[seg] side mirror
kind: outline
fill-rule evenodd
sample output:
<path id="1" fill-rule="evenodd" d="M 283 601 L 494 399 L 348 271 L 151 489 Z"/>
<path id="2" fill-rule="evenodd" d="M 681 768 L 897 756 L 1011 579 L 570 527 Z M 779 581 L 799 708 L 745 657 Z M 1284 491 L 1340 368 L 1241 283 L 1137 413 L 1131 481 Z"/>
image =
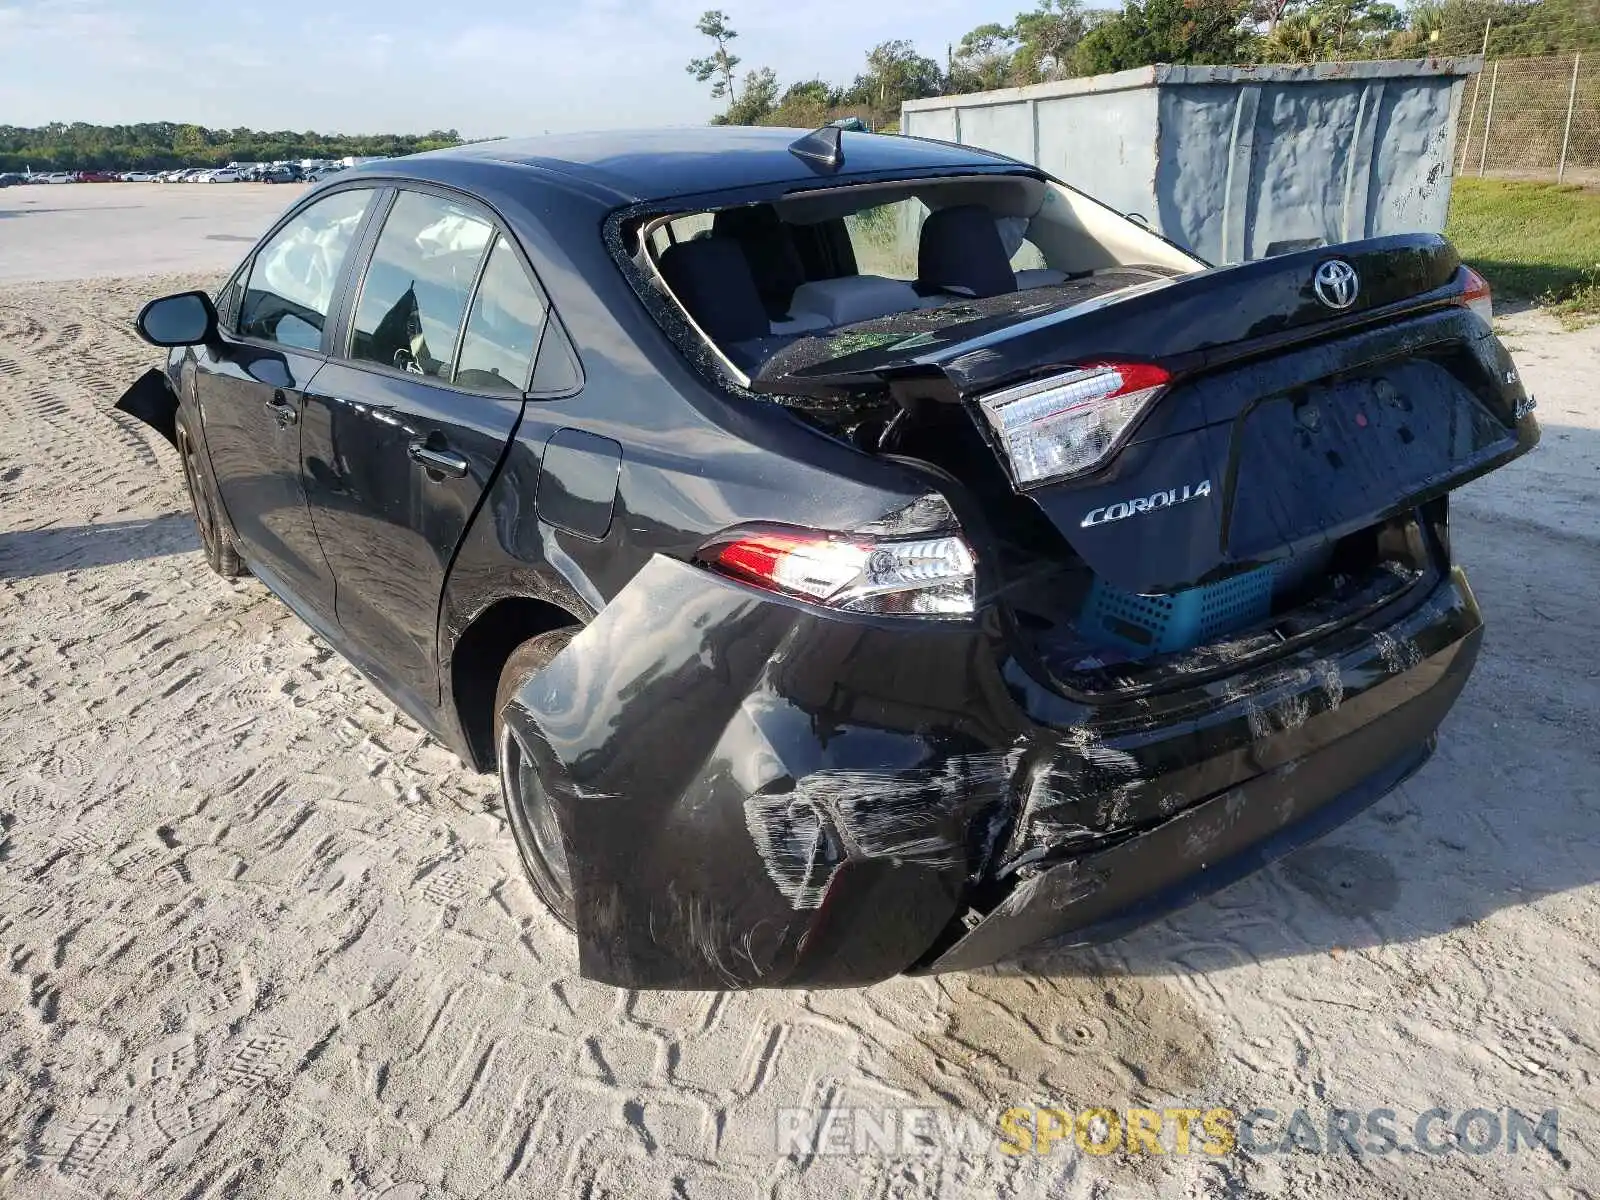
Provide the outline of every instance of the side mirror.
<path id="1" fill-rule="evenodd" d="M 176 347 L 205 344 L 214 340 L 217 333 L 217 314 L 211 299 L 203 292 L 193 291 L 168 296 L 149 302 L 140 312 L 135 323 L 141 338 L 154 345 L 164 347 Z"/>

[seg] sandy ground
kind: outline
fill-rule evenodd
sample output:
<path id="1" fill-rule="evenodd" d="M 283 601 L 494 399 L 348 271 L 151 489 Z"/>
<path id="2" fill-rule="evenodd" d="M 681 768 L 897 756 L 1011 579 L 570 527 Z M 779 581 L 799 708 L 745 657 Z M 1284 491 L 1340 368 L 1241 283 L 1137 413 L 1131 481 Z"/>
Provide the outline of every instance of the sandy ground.
<path id="1" fill-rule="evenodd" d="M 1519 362 L 1540 400 L 1546 442 L 1537 454 L 1458 496 L 1454 536 L 1491 623 L 1482 660 L 1428 768 L 1361 818 L 1283 863 L 1095 955 L 1042 957 L 992 972 L 829 993 L 632 994 L 576 979 L 572 952 L 523 884 L 491 779 L 465 772 L 253 581 L 221 582 L 202 565 L 171 449 L 108 407 L 152 356 L 127 327 L 140 301 L 202 277 L 0 286 L 0 979 L 0 1195 L 186 1197 L 503 1197 L 1278 1196 L 1581 1196 L 1596 1190 L 1600 1004 L 1594 987 L 1600 886 L 1600 728 L 1600 516 L 1600 328 L 1564 335 L 1533 313 L 1510 321 Z M 1332 1153 L 1008 1157 L 980 1148 L 922 1157 L 776 1154 L 778 1109 L 927 1107 L 986 1118 L 1001 1107 L 1051 1101 L 1072 1105 L 1273 1108 L 1323 1124 L 1331 1108 L 1396 1110 L 1402 1136 L 1427 1108 L 1559 1110 L 1559 1148 L 1366 1156 Z"/>

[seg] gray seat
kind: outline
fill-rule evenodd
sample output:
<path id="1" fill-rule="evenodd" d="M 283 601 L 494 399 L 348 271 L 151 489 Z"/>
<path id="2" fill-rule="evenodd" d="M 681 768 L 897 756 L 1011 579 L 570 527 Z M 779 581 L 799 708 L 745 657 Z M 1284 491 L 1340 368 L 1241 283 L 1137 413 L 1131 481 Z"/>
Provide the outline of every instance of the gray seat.
<path id="1" fill-rule="evenodd" d="M 753 273 L 755 285 L 769 318 L 781 322 L 791 309 L 791 299 L 796 288 L 805 281 L 805 269 L 789 226 L 783 223 L 771 204 L 760 204 L 717 211 L 713 218 L 712 232 L 714 236 L 731 239 L 739 244 Z"/>
<path id="2" fill-rule="evenodd" d="M 980 298 L 1005 294 L 1017 291 L 1017 282 L 992 214 L 982 205 L 962 205 L 933 211 L 924 221 L 919 242 L 917 290 L 925 294 L 943 291 Z"/>
<path id="3" fill-rule="evenodd" d="M 714 236 L 673 244 L 660 255 L 661 276 L 693 319 L 707 335 L 720 344 L 742 342 L 770 335 L 770 325 L 750 265 L 739 243 L 729 238 Z"/>

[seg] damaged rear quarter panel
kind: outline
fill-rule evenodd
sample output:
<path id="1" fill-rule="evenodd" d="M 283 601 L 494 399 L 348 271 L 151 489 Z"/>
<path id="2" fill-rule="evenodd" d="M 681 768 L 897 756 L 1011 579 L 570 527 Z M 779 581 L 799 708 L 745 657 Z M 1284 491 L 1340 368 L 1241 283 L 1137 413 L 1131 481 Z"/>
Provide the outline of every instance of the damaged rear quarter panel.
<path id="1" fill-rule="evenodd" d="M 568 839 L 576 892 L 581 971 L 588 977 L 625 986 L 708 988 L 862 982 L 897 973 L 921 955 L 952 918 L 967 876 L 967 830 L 975 815 L 1001 802 L 1016 761 L 1019 715 L 1005 694 L 987 634 L 972 625 L 841 620 L 740 587 L 695 567 L 657 556 L 518 697 L 508 718 L 551 781 Z"/>

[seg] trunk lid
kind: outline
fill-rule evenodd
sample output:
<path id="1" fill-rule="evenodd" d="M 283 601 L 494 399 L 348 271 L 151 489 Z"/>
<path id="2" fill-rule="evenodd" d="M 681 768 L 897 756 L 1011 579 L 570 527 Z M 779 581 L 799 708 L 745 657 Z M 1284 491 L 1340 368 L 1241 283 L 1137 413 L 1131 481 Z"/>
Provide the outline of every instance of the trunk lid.
<path id="1" fill-rule="evenodd" d="M 775 395 L 849 401 L 866 386 L 916 378 L 942 379 L 960 397 L 975 395 L 1077 362 L 1098 358 L 1161 363 L 1178 373 L 1386 317 L 1460 292 L 1459 257 L 1446 238 L 1428 233 L 1372 239 L 1176 276 L 1156 268 L 1115 268 L 1062 285 L 901 313 L 800 340 L 770 358 L 751 381 L 752 390 Z M 1337 311 L 1318 300 L 1314 287 L 1315 269 L 1329 259 L 1341 259 L 1355 270 L 1359 287 L 1349 307 Z"/>
<path id="2" fill-rule="evenodd" d="M 1506 351 L 1479 318 L 1461 306 L 1462 272 L 1454 248 L 1436 235 L 1408 235 L 1353 243 L 1170 278 L 1128 270 L 1091 276 L 1080 301 L 1026 293 L 902 315 L 854 326 L 840 335 L 803 339 L 769 361 L 751 388 L 826 404 L 888 394 L 909 407 L 939 401 L 964 405 L 1002 463 L 1006 456 L 977 411 L 976 398 L 997 389 L 1101 360 L 1153 363 L 1172 373 L 1172 384 L 1140 419 L 1110 462 L 1089 474 L 1020 490 L 1098 577 L 1125 593 L 1174 593 L 1295 556 L 1428 500 L 1524 452 L 1538 440 L 1528 401 Z M 1353 267 L 1359 288 L 1344 309 L 1317 298 L 1316 271 L 1331 259 Z"/>

